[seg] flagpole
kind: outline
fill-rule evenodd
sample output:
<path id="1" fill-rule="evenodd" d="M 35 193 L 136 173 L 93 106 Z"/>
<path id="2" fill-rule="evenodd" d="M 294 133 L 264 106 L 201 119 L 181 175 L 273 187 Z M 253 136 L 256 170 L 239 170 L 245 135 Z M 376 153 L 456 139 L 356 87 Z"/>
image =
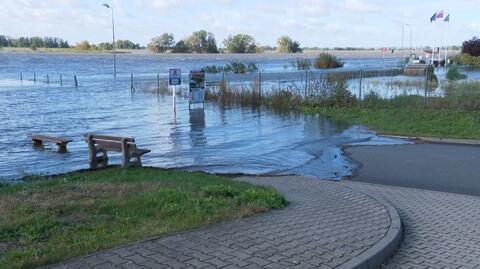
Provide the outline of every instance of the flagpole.
<path id="1" fill-rule="evenodd" d="M 445 49 L 445 67 L 447 67 L 448 51 L 448 41 L 449 25 L 449 18 L 450 14 L 447 15 L 448 21 L 445 21 L 446 24 L 447 22 L 446 29 L 446 33 L 445 44 L 446 42 Z"/>

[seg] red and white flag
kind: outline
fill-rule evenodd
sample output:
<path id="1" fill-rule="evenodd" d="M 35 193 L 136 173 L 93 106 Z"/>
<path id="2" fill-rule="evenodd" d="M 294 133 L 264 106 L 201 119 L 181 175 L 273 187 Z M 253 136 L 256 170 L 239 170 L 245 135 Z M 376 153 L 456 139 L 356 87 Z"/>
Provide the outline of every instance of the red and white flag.
<path id="1" fill-rule="evenodd" d="M 439 19 L 443 19 L 444 17 L 444 11 L 442 10 L 437 13 L 437 17 L 435 18 Z"/>

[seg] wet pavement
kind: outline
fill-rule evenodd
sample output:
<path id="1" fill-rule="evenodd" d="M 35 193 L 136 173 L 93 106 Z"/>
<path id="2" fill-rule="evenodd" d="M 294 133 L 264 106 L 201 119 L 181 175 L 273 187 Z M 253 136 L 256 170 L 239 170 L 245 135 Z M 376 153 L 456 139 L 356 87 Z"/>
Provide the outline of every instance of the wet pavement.
<path id="1" fill-rule="evenodd" d="M 397 146 L 369 146 L 351 147 L 346 149 L 346 153 L 362 166 L 351 180 L 386 185 L 408 187 L 447 192 L 480 196 L 480 146 L 470 146 L 443 144 L 427 144 L 420 144 Z"/>

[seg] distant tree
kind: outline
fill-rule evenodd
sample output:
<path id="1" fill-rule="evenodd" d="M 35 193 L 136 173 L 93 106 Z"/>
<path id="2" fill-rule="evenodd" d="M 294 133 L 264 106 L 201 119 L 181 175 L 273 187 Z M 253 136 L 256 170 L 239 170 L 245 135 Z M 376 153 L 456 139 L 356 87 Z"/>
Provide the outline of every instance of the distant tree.
<path id="1" fill-rule="evenodd" d="M 462 47 L 462 53 L 469 54 L 469 55 L 477 57 L 480 56 L 480 39 L 476 38 L 478 37 L 474 37 L 471 39 L 463 42 Z"/>
<path id="2" fill-rule="evenodd" d="M 204 30 L 199 30 L 201 31 L 193 32 L 191 36 L 187 38 L 186 42 L 192 52 L 199 53 L 218 53 L 218 51 L 215 38 L 213 34 Z"/>
<path id="3" fill-rule="evenodd" d="M 129 40 L 119 40 L 115 42 L 116 46 L 116 48 L 121 49 L 131 49 L 129 50 L 139 49 L 140 45 L 138 44 L 136 44 Z"/>
<path id="4" fill-rule="evenodd" d="M 0 35 L 0 47 L 7 47 L 8 45 L 8 40 L 6 36 L 2 35 Z"/>
<path id="5" fill-rule="evenodd" d="M 173 34 L 169 33 L 165 33 L 160 36 L 156 37 L 154 37 L 148 45 L 148 49 L 155 53 L 163 53 L 167 51 L 169 49 L 171 49 L 174 43 L 174 38 Z"/>
<path id="6" fill-rule="evenodd" d="M 178 42 L 177 42 L 173 48 L 172 49 L 172 53 L 189 53 L 190 51 L 190 49 L 186 41 L 182 40 Z"/>
<path id="7" fill-rule="evenodd" d="M 231 35 L 228 37 L 223 41 L 224 45 L 226 48 L 227 52 L 232 53 L 255 53 L 256 51 L 255 39 L 251 36 L 244 34 L 238 34 L 236 35 Z"/>
<path id="8" fill-rule="evenodd" d="M 89 42 L 85 40 L 86 41 L 82 41 L 76 44 L 75 47 L 76 48 L 80 50 L 85 50 L 83 51 L 89 50 L 91 46 L 90 46 Z"/>
<path id="9" fill-rule="evenodd" d="M 293 41 L 290 37 L 286 36 L 282 36 L 277 40 L 278 50 L 281 53 L 298 53 L 303 51 L 300 47 L 300 46 L 299 42 L 295 41 Z"/>
<path id="10" fill-rule="evenodd" d="M 113 48 L 112 43 L 104 42 L 100 43 L 99 42 L 98 46 L 97 46 L 99 50 L 107 51 L 112 50 L 113 50 Z"/>
<path id="11" fill-rule="evenodd" d="M 206 52 L 209 53 L 217 53 L 219 52 L 217 46 L 216 40 L 213 34 L 212 33 L 208 33 L 207 37 L 206 48 Z"/>

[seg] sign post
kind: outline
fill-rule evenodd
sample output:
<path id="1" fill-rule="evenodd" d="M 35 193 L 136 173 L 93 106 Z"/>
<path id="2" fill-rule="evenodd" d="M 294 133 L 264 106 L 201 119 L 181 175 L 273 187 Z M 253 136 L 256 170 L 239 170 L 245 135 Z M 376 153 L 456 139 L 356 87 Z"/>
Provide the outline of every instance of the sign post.
<path id="1" fill-rule="evenodd" d="M 174 113 L 176 113 L 176 87 L 177 85 L 181 85 L 181 70 L 179 69 L 170 69 L 169 72 L 169 85 L 172 86 L 173 86 L 173 103 Z"/>
<path id="2" fill-rule="evenodd" d="M 189 108 L 191 104 L 204 104 L 205 84 L 205 72 L 203 71 L 190 71 L 189 82 Z"/>

